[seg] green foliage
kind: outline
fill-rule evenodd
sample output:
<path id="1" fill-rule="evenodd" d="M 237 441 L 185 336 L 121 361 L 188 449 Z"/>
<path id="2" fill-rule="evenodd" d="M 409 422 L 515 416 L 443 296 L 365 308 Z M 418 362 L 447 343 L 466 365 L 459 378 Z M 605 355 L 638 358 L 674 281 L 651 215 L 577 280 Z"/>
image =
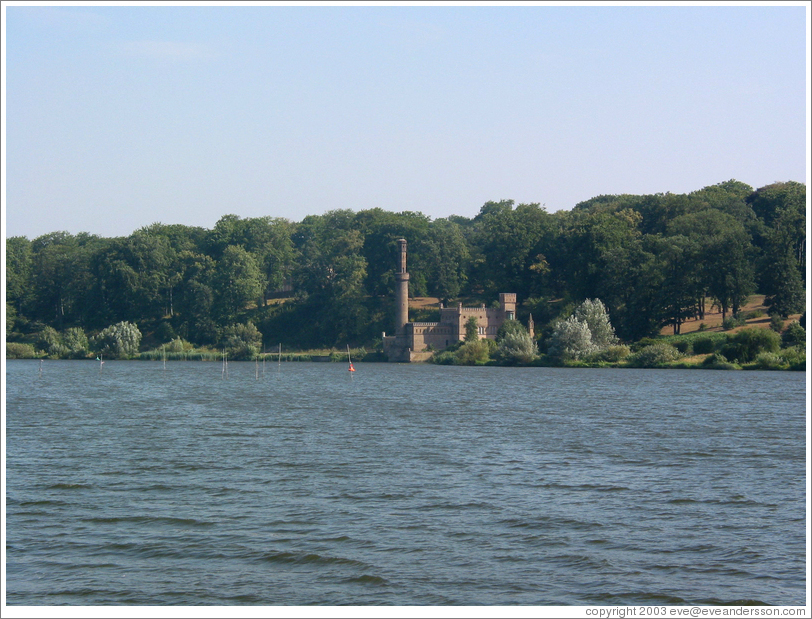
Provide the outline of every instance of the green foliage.
<path id="1" fill-rule="evenodd" d="M 702 366 L 708 369 L 734 370 L 740 368 L 736 364 L 730 363 L 724 355 L 717 353 L 715 353 L 710 355 L 703 361 Z"/>
<path id="2" fill-rule="evenodd" d="M 122 321 L 103 330 L 90 340 L 90 347 L 96 352 L 111 358 L 125 359 L 135 356 L 138 352 L 142 335 L 137 326 L 126 321 Z"/>
<path id="3" fill-rule="evenodd" d="M 497 363 L 501 365 L 524 365 L 529 364 L 538 356 L 538 347 L 525 329 L 520 330 L 512 329 L 507 331 L 502 338 L 498 340 L 498 347 L 495 352 L 494 357 Z"/>
<path id="4" fill-rule="evenodd" d="M 781 356 L 785 361 L 788 369 L 798 371 L 802 371 L 806 370 L 806 351 L 804 346 L 795 346 L 781 350 Z"/>
<path id="5" fill-rule="evenodd" d="M 631 348 L 633 352 L 638 352 L 644 348 L 653 345 L 657 344 L 662 342 L 660 340 L 648 337 L 644 337 L 646 338 L 642 338 L 633 344 Z"/>
<path id="6" fill-rule="evenodd" d="M 5 309 L 6 309 L 5 317 L 6 323 L 6 328 L 9 333 L 14 331 L 15 324 L 17 316 L 17 311 L 15 307 L 10 302 L 6 301 Z"/>
<path id="7" fill-rule="evenodd" d="M 629 358 L 629 365 L 634 367 L 649 368 L 661 367 L 679 359 L 683 355 L 673 346 L 664 342 L 660 342 L 645 347 L 630 357 Z"/>
<path id="8" fill-rule="evenodd" d="M 122 322 L 141 325 L 150 346 L 181 338 L 195 345 L 217 346 L 229 325 L 253 322 L 273 345 L 319 348 L 367 345 L 392 329 L 397 238 L 409 239 L 410 295 L 432 295 L 443 299 L 475 298 L 490 304 L 499 292 L 515 292 L 524 302 L 518 313 L 533 312 L 544 349 L 584 363 L 597 350 L 615 345 L 615 333 L 629 343 L 657 335 L 666 323 L 678 333 L 682 322 L 703 313 L 705 297 L 735 316 L 749 293 L 765 294 L 770 311 L 783 317 L 805 311 L 806 187 L 800 183 L 777 183 L 754 190 L 742 182 L 730 180 L 686 194 L 602 195 L 551 214 L 538 204 L 517 204 L 510 200 L 487 202 L 474 219 L 456 216 L 435 220 L 416 212 L 391 213 L 380 209 L 331 211 L 295 222 L 267 217 L 245 219 L 225 214 L 212 229 L 155 223 L 120 238 L 106 239 L 83 233 L 50 232 L 31 241 L 22 237 L 6 239 L 6 321 L 12 339 L 36 338 L 46 325 L 58 333 L 44 336 L 42 350 L 50 356 L 84 356 L 88 347 L 67 337 L 69 328 L 83 328 L 88 334 Z M 551 321 L 572 315 L 575 300 L 601 298 L 603 332 L 582 303 L 578 317 L 589 325 L 589 339 L 568 350 Z M 742 323 L 734 319 L 725 323 L 729 329 Z"/>
<path id="9" fill-rule="evenodd" d="M 682 339 L 670 343 L 674 346 L 682 355 L 691 355 L 693 352 L 693 348 L 691 340 Z"/>
<path id="10" fill-rule="evenodd" d="M 774 331 L 778 333 L 782 332 L 784 328 L 784 320 L 777 314 L 772 314 L 770 322 L 770 328 Z"/>
<path id="11" fill-rule="evenodd" d="M 175 353 L 182 352 L 191 348 L 191 346 L 188 342 L 184 342 L 183 338 L 177 337 L 168 343 L 165 348 L 165 351 Z"/>
<path id="12" fill-rule="evenodd" d="M 6 359 L 29 359 L 36 358 L 37 355 L 33 345 L 25 343 L 13 342 L 6 342 Z"/>
<path id="13" fill-rule="evenodd" d="M 472 316 L 468 318 L 464 325 L 465 332 L 465 336 L 464 341 L 469 342 L 477 341 L 479 339 L 478 330 L 478 323 L 477 318 Z"/>
<path id="14" fill-rule="evenodd" d="M 572 315 L 567 319 L 557 323 L 550 338 L 548 353 L 552 356 L 565 361 L 581 359 L 594 353 L 599 349 L 592 342 L 589 326 Z"/>
<path id="15" fill-rule="evenodd" d="M 252 322 L 231 325 L 224 330 L 220 344 L 220 347 L 225 349 L 226 354 L 231 358 L 235 359 L 248 360 L 254 359 L 260 352 L 262 345 L 262 335 Z"/>
<path id="16" fill-rule="evenodd" d="M 513 319 L 505 321 L 499 328 L 496 335 L 497 344 L 508 335 L 515 334 L 528 334 L 527 328 L 518 321 Z"/>
<path id="17" fill-rule="evenodd" d="M 619 342 L 609 321 L 608 314 L 604 305 L 599 299 L 587 299 L 578 306 L 567 320 L 558 322 L 553 330 L 548 347 L 548 353 L 553 356 L 565 361 L 577 360 L 590 356 Z"/>
<path id="18" fill-rule="evenodd" d="M 782 357 L 775 353 L 767 352 L 761 352 L 756 357 L 754 364 L 756 369 L 767 370 L 773 370 L 784 369 L 786 366 L 786 361 Z"/>
<path id="19" fill-rule="evenodd" d="M 62 342 L 67 351 L 68 356 L 72 358 L 86 358 L 89 354 L 89 340 L 83 329 L 79 327 L 73 327 L 65 330 L 62 336 Z"/>
<path id="20" fill-rule="evenodd" d="M 701 337 L 693 340 L 692 345 L 693 353 L 698 355 L 699 354 L 708 354 L 714 352 L 715 346 L 714 339 L 710 337 Z"/>
<path id="21" fill-rule="evenodd" d="M 54 327 L 46 326 L 39 334 L 35 342 L 36 348 L 45 352 L 46 354 L 58 356 L 62 349 L 61 337 Z"/>
<path id="22" fill-rule="evenodd" d="M 574 313 L 575 318 L 584 323 L 588 326 L 590 332 L 592 344 L 599 349 L 603 349 L 609 346 L 616 344 L 618 340 L 610 323 L 608 313 L 604 304 L 598 299 L 587 299 L 577 307 Z"/>
<path id="23" fill-rule="evenodd" d="M 621 344 L 617 345 L 613 345 L 593 354 L 586 358 L 587 361 L 597 363 L 617 363 L 626 359 L 630 356 L 631 350 L 629 346 Z"/>
<path id="24" fill-rule="evenodd" d="M 722 323 L 722 328 L 725 330 L 731 330 L 746 324 L 745 318 L 741 315 L 734 316 L 730 316 L 725 318 Z"/>
<path id="25" fill-rule="evenodd" d="M 805 330 L 798 321 L 792 321 L 785 329 L 782 335 L 782 346 L 786 347 L 799 346 L 804 346 L 806 342 L 806 335 Z"/>
<path id="26" fill-rule="evenodd" d="M 455 352 L 454 361 L 454 365 L 483 365 L 489 361 L 489 354 L 491 350 L 489 343 L 490 340 L 474 340 L 464 342 L 462 346 Z"/>
<path id="27" fill-rule="evenodd" d="M 769 329 L 757 328 L 748 328 L 737 332 L 723 348 L 722 352 L 727 359 L 734 359 L 739 363 L 747 363 L 753 361 L 759 353 L 764 352 L 776 353 L 780 348 L 781 338 L 777 333 Z"/>

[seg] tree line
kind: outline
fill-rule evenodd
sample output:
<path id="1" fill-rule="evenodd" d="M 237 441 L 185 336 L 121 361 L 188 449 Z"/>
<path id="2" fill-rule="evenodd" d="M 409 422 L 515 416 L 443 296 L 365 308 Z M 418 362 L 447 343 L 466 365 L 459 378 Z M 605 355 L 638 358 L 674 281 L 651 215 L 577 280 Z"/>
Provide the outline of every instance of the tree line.
<path id="1" fill-rule="evenodd" d="M 511 200 L 486 202 L 474 218 L 455 216 L 433 220 L 420 212 L 389 212 L 381 208 L 332 211 L 293 222 L 283 218 L 223 216 L 212 229 L 155 223 L 124 237 L 108 238 L 82 233 L 53 232 L 34 239 L 15 237 L 6 239 L 7 340 L 28 341 L 47 328 L 76 337 L 95 337 L 114 324 L 133 323 L 151 346 L 180 339 L 198 346 L 219 346 L 238 329 L 251 324 L 262 347 L 310 348 L 377 345 L 382 333 L 393 329 L 397 238 L 409 241 L 410 296 L 435 296 L 446 302 L 491 303 L 502 292 L 516 292 L 521 302 L 517 318 L 524 320 L 532 312 L 540 337 L 551 333 L 557 320 L 568 316 L 586 299 L 601 299 L 619 340 L 630 343 L 657 334 L 664 325 L 678 333 L 683 322 L 717 307 L 726 315 L 736 315 L 751 293 L 764 293 L 770 312 L 782 316 L 805 311 L 805 184 L 789 181 L 756 188 L 731 180 L 686 194 L 602 195 L 576 205 L 572 210 L 550 213 L 539 203 L 516 204 Z M 415 320 L 436 320 L 430 309 L 412 314 Z"/>

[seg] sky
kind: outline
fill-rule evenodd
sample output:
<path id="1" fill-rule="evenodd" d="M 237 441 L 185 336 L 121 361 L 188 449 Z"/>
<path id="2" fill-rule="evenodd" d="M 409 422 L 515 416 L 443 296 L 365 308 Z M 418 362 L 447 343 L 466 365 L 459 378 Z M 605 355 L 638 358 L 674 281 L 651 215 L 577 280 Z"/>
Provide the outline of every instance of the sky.
<path id="1" fill-rule="evenodd" d="M 507 199 L 544 205 L 550 213 L 602 194 L 686 193 L 735 178 L 756 188 L 778 181 L 808 182 L 808 3 L 753 5 L 468 5 L 246 5 L 34 5 L 4 2 L 4 227 L 6 236 L 35 237 L 57 231 L 121 237 L 156 222 L 212 228 L 223 215 L 284 217 L 293 221 L 335 209 L 418 211 L 435 219 L 454 215 L 474 217 L 486 201 Z"/>

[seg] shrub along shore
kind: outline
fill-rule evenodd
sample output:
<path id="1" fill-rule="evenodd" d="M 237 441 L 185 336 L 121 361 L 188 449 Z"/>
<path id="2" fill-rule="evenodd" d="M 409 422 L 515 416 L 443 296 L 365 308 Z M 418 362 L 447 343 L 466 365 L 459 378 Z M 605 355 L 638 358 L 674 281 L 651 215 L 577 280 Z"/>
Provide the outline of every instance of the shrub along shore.
<path id="1" fill-rule="evenodd" d="M 772 320 L 769 326 L 743 326 L 743 317 L 728 323 L 725 328 L 736 330 L 717 332 L 703 330 L 677 335 L 644 338 L 630 345 L 620 342 L 614 333 L 605 307 L 600 300 L 587 299 L 575 309 L 568 319 L 555 322 L 550 330 L 534 340 L 522 324 L 514 320 L 507 321 L 500 329 L 495 340 L 479 338 L 475 322 L 466 325 L 466 339 L 434 354 L 428 362 L 441 365 L 602 368 L 741 369 L 802 371 L 806 369 L 806 333 L 800 321 Z M 81 329 L 69 329 L 61 333 L 45 327 L 35 342 L 6 342 L 6 359 L 120 359 L 154 361 L 219 361 L 223 360 L 265 362 L 348 362 L 348 352 L 333 348 L 298 351 L 262 350 L 262 336 L 253 324 L 236 325 L 225 339 L 222 349 L 200 348 L 178 337 L 159 347 L 140 350 L 141 334 L 136 325 L 122 321 L 87 339 Z M 349 350 L 353 362 L 387 361 L 377 341 L 372 351 L 362 347 Z"/>

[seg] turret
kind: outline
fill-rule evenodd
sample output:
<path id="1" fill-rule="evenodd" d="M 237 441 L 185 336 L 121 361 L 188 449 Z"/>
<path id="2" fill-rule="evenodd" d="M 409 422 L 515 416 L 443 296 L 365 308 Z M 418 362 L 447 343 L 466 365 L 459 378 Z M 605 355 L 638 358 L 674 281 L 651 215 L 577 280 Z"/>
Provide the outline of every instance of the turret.
<path id="1" fill-rule="evenodd" d="M 500 306 L 505 320 L 511 320 L 515 319 L 517 297 L 515 293 L 500 293 L 499 298 Z"/>
<path id="2" fill-rule="evenodd" d="M 399 268 L 395 275 L 396 282 L 396 301 L 397 305 L 396 322 L 396 334 L 401 335 L 405 333 L 405 329 L 409 320 L 408 315 L 408 289 L 409 275 L 406 269 L 406 265 L 407 241 L 402 238 L 398 240 L 399 248 Z"/>

